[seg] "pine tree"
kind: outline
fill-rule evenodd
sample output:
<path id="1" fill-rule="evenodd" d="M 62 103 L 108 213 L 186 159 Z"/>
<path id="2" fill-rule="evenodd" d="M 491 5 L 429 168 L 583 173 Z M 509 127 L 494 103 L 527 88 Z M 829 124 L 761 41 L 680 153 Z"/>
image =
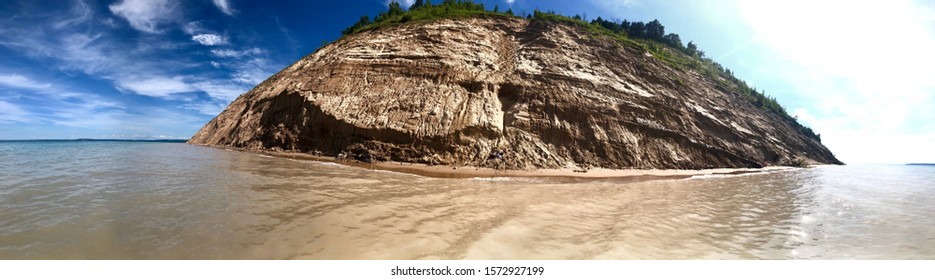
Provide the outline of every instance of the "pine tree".
<path id="1" fill-rule="evenodd" d="M 409 10 L 414 10 L 420 8 L 424 6 L 423 0 L 416 0 L 409 8 Z"/>
<path id="2" fill-rule="evenodd" d="M 684 48 L 684 47 L 681 40 L 679 35 L 674 33 L 670 33 L 664 37 L 665 43 L 669 45 L 678 49 L 680 49 Z"/>
<path id="3" fill-rule="evenodd" d="M 626 31 L 628 34 L 637 37 L 645 37 L 646 35 L 646 24 L 642 22 L 635 22 L 630 25 L 630 29 Z"/>
<path id="4" fill-rule="evenodd" d="M 392 16 L 401 14 L 405 12 L 399 3 L 394 1 L 389 4 L 388 16 Z"/>
<path id="5" fill-rule="evenodd" d="M 664 26 L 657 20 L 654 20 L 646 24 L 646 36 L 651 39 L 659 41 L 663 41 L 665 34 Z"/>
<path id="6" fill-rule="evenodd" d="M 360 20 L 350 27 L 342 31 L 342 35 L 347 35 L 351 34 L 364 27 L 370 24 L 370 20 L 368 16 L 364 15 L 359 19 Z"/>

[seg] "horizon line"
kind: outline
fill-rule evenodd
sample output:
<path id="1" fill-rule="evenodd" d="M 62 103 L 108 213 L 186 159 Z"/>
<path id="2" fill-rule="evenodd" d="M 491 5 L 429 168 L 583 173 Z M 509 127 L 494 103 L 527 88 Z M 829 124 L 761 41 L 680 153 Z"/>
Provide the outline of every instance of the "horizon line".
<path id="1" fill-rule="evenodd" d="M 15 141 L 187 141 L 191 138 L 36 138 L 34 139 L 0 139 L 0 141 L 14 142 Z"/>

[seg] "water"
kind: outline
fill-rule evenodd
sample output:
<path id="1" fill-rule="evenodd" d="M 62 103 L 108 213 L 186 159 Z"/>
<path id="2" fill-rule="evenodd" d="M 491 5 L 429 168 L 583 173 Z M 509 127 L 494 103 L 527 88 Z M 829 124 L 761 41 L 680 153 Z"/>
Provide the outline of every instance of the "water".
<path id="1" fill-rule="evenodd" d="M 935 167 L 872 165 L 816 168 L 763 174 L 642 182 L 636 183 L 610 180 L 563 182 L 547 179 L 442 179 L 263 156 L 255 154 L 168 143 L 63 142 L 0 142 L 0 259 L 664 259 L 935 259 Z"/>

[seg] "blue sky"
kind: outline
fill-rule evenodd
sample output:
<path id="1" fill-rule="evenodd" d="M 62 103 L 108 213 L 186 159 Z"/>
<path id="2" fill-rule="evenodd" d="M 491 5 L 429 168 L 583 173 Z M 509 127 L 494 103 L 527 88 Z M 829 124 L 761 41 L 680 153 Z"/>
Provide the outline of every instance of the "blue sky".
<path id="1" fill-rule="evenodd" d="M 8 0 L 0 4 L 0 139 L 73 138 L 188 138 L 238 96 L 272 74 L 340 36 L 340 32 L 364 14 L 373 16 L 386 8 L 386 0 L 344 1 L 151 0 L 82 0 L 60 1 Z M 823 142 L 846 163 L 935 162 L 935 46 L 935 4 L 924 1 L 751 1 L 741 0 L 685 1 L 605 0 L 555 1 L 516 0 L 512 1 L 477 1 L 527 13 L 537 9 L 584 16 L 647 21 L 658 18 L 670 32 L 679 33 L 684 42 L 694 41 L 711 57 L 757 88 L 775 97 L 794 115 L 822 135 Z"/>

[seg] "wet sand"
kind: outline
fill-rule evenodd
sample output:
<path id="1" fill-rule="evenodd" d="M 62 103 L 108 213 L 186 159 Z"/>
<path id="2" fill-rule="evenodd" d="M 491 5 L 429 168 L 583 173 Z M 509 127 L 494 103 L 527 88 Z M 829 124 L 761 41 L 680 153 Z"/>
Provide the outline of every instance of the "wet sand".
<path id="1" fill-rule="evenodd" d="M 678 180 L 646 180 L 644 175 L 606 179 L 551 177 L 508 177 L 448 179 L 361 168 L 328 162 L 278 157 L 267 154 L 167 143 L 66 142 L 0 144 L 0 176 L 0 259 L 482 259 L 924 259 L 935 258 L 935 203 L 935 174 L 931 167 L 894 165 L 840 166 L 733 175 L 707 175 Z"/>
<path id="2" fill-rule="evenodd" d="M 306 153 L 270 151 L 263 151 L 226 147 L 207 146 L 212 147 L 251 153 L 258 153 L 281 158 L 327 162 L 368 169 L 391 171 L 437 178 L 484 178 L 507 177 L 544 177 L 560 179 L 616 179 L 630 181 L 643 181 L 665 179 L 681 179 L 705 175 L 733 175 L 770 172 L 793 169 L 796 167 L 782 166 L 769 166 L 761 168 L 723 168 L 694 170 L 690 169 L 615 169 L 595 168 L 584 171 L 575 168 L 520 170 L 501 170 L 483 167 L 440 165 L 431 166 L 419 163 L 399 162 L 388 161 L 384 162 L 367 163 L 352 159 L 339 160 L 333 157 L 311 155 Z"/>

